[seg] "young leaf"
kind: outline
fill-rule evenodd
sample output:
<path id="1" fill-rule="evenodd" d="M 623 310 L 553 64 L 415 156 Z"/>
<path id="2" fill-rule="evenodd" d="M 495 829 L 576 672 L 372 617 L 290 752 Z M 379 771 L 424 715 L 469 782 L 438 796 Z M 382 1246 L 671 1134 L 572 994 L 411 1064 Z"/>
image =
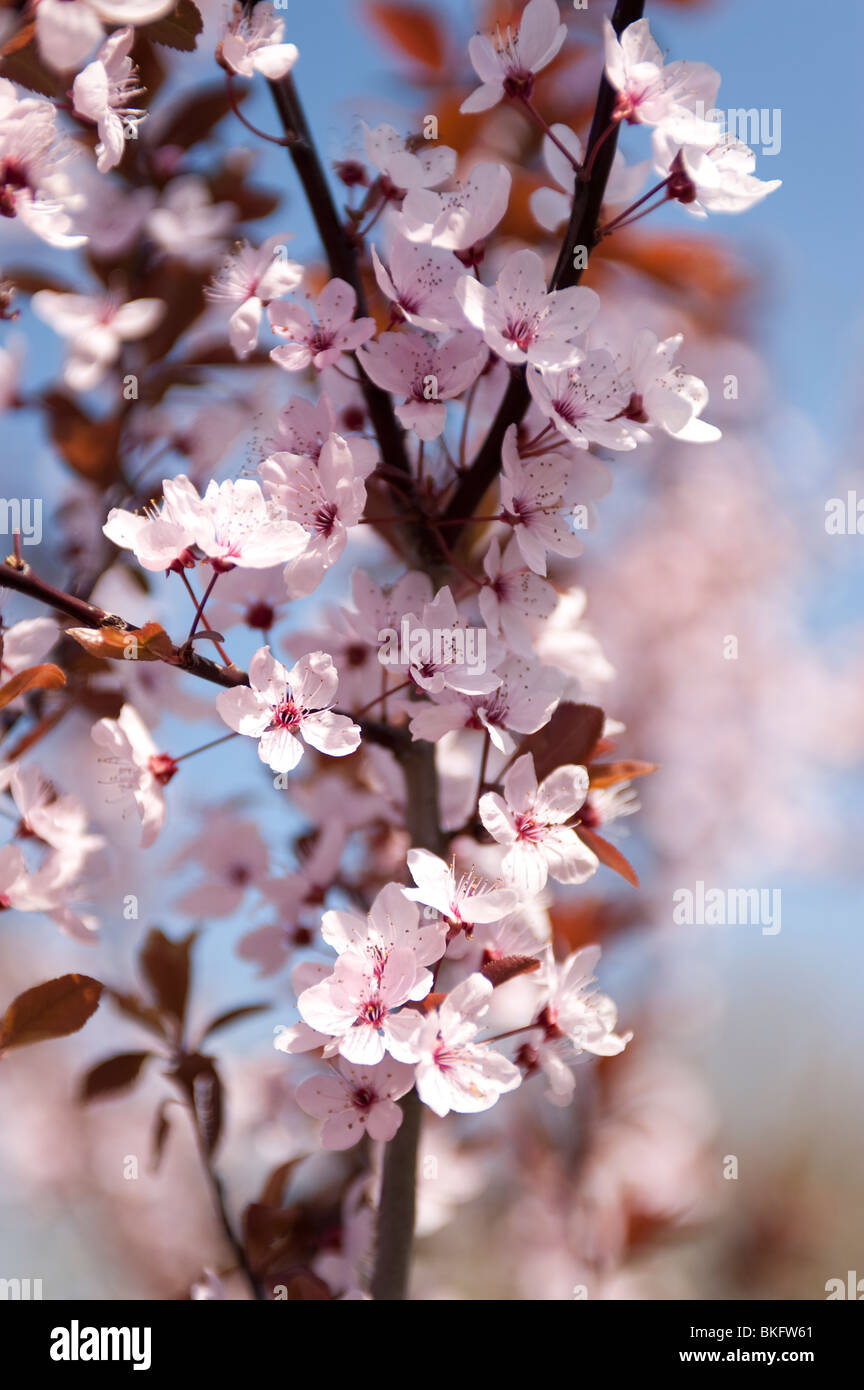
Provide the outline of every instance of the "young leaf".
<path id="1" fill-rule="evenodd" d="M 89 654 L 101 659 L 152 661 L 171 661 L 175 653 L 173 643 L 159 623 L 149 622 L 139 629 L 126 629 L 107 626 L 99 628 L 68 628 L 66 635 L 73 639 Z"/>
<path id="2" fill-rule="evenodd" d="M 657 770 L 659 765 L 639 760 L 620 760 L 612 763 L 594 763 L 589 768 L 589 775 L 590 785 L 595 788 L 601 788 L 608 787 L 620 782 L 649 774 Z"/>
<path id="3" fill-rule="evenodd" d="M 58 689 L 66 684 L 66 676 L 60 668 L 50 663 L 44 663 L 20 671 L 0 688 L 0 710 L 24 692 L 34 689 Z"/>
<path id="4" fill-rule="evenodd" d="M 103 990 L 103 985 L 93 978 L 77 974 L 68 974 L 40 984 L 19 995 L 7 1008 L 0 1024 L 0 1054 L 13 1048 L 68 1035 L 79 1031 L 96 1010 Z"/>
<path id="5" fill-rule="evenodd" d="M 202 17 L 192 0 L 179 0 L 177 7 L 167 15 L 146 27 L 146 35 L 149 40 L 165 45 L 179 51 L 190 52 L 195 49 L 197 37 L 201 32 L 203 27 Z"/>
<path id="6" fill-rule="evenodd" d="M 161 1011 L 170 1015 L 180 1023 L 184 1021 L 190 978 L 190 951 L 198 934 L 194 932 L 180 941 L 174 941 L 165 936 L 158 928 L 153 928 L 148 934 L 141 949 L 139 960 L 143 973 L 154 993 L 155 1002 Z"/>
<path id="7" fill-rule="evenodd" d="M 612 844 L 594 832 L 578 825 L 575 831 L 582 840 L 594 853 L 601 862 L 618 874 L 634 887 L 639 887 L 639 880 L 635 871 L 621 852 Z"/>
<path id="8" fill-rule="evenodd" d="M 208 1024 L 201 1035 L 201 1043 L 217 1030 L 227 1026 L 246 1017 L 268 1010 L 271 1006 L 267 1002 L 245 1006 L 240 1006 L 218 1016 Z"/>
<path id="9" fill-rule="evenodd" d="M 138 1078 L 144 1064 L 152 1054 L 146 1051 L 120 1054 L 110 1057 L 93 1067 L 83 1078 L 79 1098 L 82 1103 L 130 1088 Z"/>
<path id="10" fill-rule="evenodd" d="M 558 767 L 567 764 L 586 765 L 602 733 L 604 718 L 603 711 L 595 706 L 564 701 L 558 706 L 549 722 L 537 732 L 525 738 L 519 746 L 514 758 L 530 752 L 533 756 L 538 783 Z"/>
<path id="11" fill-rule="evenodd" d="M 492 984 L 496 988 L 513 978 L 526 973 L 530 973 L 539 969 L 541 962 L 536 956 L 513 955 L 489 961 L 481 967 L 481 972 Z"/>

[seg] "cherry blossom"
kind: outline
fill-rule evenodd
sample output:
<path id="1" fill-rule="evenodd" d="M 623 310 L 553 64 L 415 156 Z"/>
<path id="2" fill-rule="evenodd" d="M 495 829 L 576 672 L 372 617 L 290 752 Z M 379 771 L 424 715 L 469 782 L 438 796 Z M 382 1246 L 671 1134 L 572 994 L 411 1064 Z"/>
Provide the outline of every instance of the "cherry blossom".
<path id="1" fill-rule="evenodd" d="M 62 73 L 79 67 L 103 38 L 104 25 L 116 26 L 146 25 L 168 14 L 174 7 L 173 0 L 76 0 L 76 4 L 64 0 L 40 0 L 36 10 L 36 33 L 40 54 L 49 66 Z"/>
<path id="2" fill-rule="evenodd" d="M 402 331 L 398 333 L 387 333 L 361 348 L 358 355 L 365 372 L 379 387 L 405 397 L 405 404 L 396 407 L 396 415 L 405 427 L 413 429 L 420 439 L 427 441 L 440 437 L 446 423 L 446 401 L 460 396 L 478 376 L 486 364 L 488 353 L 479 336 L 471 332 L 457 333 L 441 346 L 417 332 Z"/>
<path id="3" fill-rule="evenodd" d="M 373 1066 L 355 1066 L 343 1060 L 332 1073 L 308 1078 L 295 1091 L 295 1100 L 304 1112 L 323 1121 L 321 1140 L 325 1149 L 344 1150 L 359 1142 L 366 1132 L 376 1142 L 387 1142 L 394 1137 L 402 1121 L 402 1112 L 395 1102 L 410 1090 L 415 1079 L 412 1066 L 386 1059 Z"/>
<path id="4" fill-rule="evenodd" d="M 415 953 L 404 948 L 395 948 L 389 952 L 383 964 L 377 964 L 365 956 L 349 950 L 339 955 L 332 973 L 324 980 L 299 993 L 297 1004 L 303 1022 L 316 1031 L 333 1039 L 333 1049 L 347 1060 L 358 1065 L 372 1066 L 381 1061 L 387 1051 L 398 1061 L 414 1061 L 414 1049 L 410 1042 L 416 1031 L 417 1015 L 413 1008 L 401 1007 L 416 996 L 417 973 Z"/>
<path id="5" fill-rule="evenodd" d="M 550 128 L 558 143 L 546 134 L 543 140 L 543 155 L 547 170 L 557 185 L 557 189 L 546 187 L 534 190 L 530 198 L 531 211 L 540 225 L 547 230 L 555 231 L 569 220 L 578 179 L 574 163 L 559 149 L 562 144 L 577 165 L 582 163 L 583 155 L 581 141 L 569 127 L 561 123 L 555 123 Z M 637 198 L 650 166 L 647 160 L 628 167 L 620 151 L 616 150 L 605 192 L 603 205 L 608 221 L 619 210 L 629 207 Z"/>
<path id="6" fill-rule="evenodd" d="M 384 266 L 373 244 L 370 249 L 375 276 L 382 293 L 396 305 L 404 318 L 415 327 L 441 333 L 451 328 L 464 327 L 464 319 L 453 296 L 462 268 L 452 253 L 409 241 L 405 236 L 397 235 L 392 240 L 389 256 L 389 269 Z"/>
<path id="7" fill-rule="evenodd" d="M 206 291 L 208 299 L 213 303 L 234 305 L 228 322 L 229 340 L 238 358 L 244 360 L 257 347 L 260 325 L 264 307 L 288 294 L 302 282 L 303 267 L 284 255 L 286 237 L 277 234 L 269 237 L 257 250 L 244 241 L 226 261 Z"/>
<path id="8" fill-rule="evenodd" d="M 176 857 L 177 865 L 185 865 L 192 861 L 199 863 L 205 872 L 205 878 L 178 898 L 175 905 L 179 911 L 191 916 L 205 918 L 230 916 L 241 905 L 250 886 L 266 878 L 269 862 L 269 853 L 256 822 L 242 819 L 229 813 L 219 812 L 209 818 L 204 832 L 183 845 Z"/>
<path id="9" fill-rule="evenodd" d="M 337 414 L 333 401 L 327 391 L 322 391 L 316 403 L 299 396 L 292 396 L 276 417 L 273 435 L 266 442 L 272 453 L 285 452 L 304 456 L 317 463 L 324 447 L 333 433 L 340 433 L 350 453 L 355 473 L 364 479 L 378 462 L 379 454 L 374 440 L 343 434 L 336 430 Z"/>
<path id="10" fill-rule="evenodd" d="M 506 165 L 489 161 L 476 164 L 464 184 L 442 191 L 434 191 L 429 188 L 410 188 L 402 203 L 400 228 L 410 240 L 457 252 L 470 252 L 488 237 L 504 216 L 509 201 L 512 177 Z"/>
<path id="11" fill-rule="evenodd" d="M 60 633 L 60 627 L 56 619 L 47 616 L 23 620 L 2 631 L 2 650 L 0 654 L 0 685 L 10 676 L 35 664 L 52 648 Z"/>
<path id="12" fill-rule="evenodd" d="M 288 670 L 272 656 L 266 645 L 256 652 L 249 665 L 250 685 L 220 691 L 216 703 L 220 717 L 237 733 L 259 739 L 258 755 L 275 773 L 288 773 L 298 764 L 303 752 L 301 738 L 312 747 L 331 756 L 345 756 L 355 751 L 360 743 L 360 728 L 346 716 L 332 713 L 339 678 L 330 656 L 320 651 L 309 653 Z"/>
<path id="13" fill-rule="evenodd" d="M 595 872 L 599 863 L 595 855 L 582 841 L 574 829 L 566 825 L 583 804 L 588 790 L 588 775 L 584 767 L 566 765 L 559 767 L 538 785 L 531 753 L 516 759 L 504 777 L 503 796 L 493 792 L 485 793 L 479 801 L 479 813 L 484 826 L 498 843 L 508 847 L 501 866 L 504 877 L 523 893 L 532 894 L 542 891 L 549 875 L 563 883 L 582 883 Z"/>
<path id="14" fill-rule="evenodd" d="M 622 1052 L 632 1037 L 632 1032 L 619 1037 L 614 1031 L 617 1021 L 617 1009 L 609 997 L 590 990 L 595 978 L 593 974 L 602 952 L 598 946 L 589 946 L 570 954 L 562 963 L 556 963 L 551 951 L 547 952 L 539 982 L 542 990 L 542 1007 L 537 1019 L 544 1027 L 547 1039 L 564 1035 L 577 1051 L 587 1051 L 599 1056 L 613 1056 Z"/>
<path id="15" fill-rule="evenodd" d="M 136 126 L 146 117 L 146 112 L 128 104 L 132 99 L 143 94 L 144 89 L 138 85 L 138 72 L 129 55 L 134 38 L 134 29 L 128 27 L 112 33 L 99 49 L 95 59 L 76 76 L 72 89 L 73 106 L 76 114 L 97 124 L 99 139 L 96 149 L 98 171 L 103 174 L 120 163 L 127 138 L 137 138 Z"/>
<path id="16" fill-rule="evenodd" d="M 343 280 L 337 278 L 329 281 L 317 299 L 315 307 L 317 321 L 301 306 L 290 304 L 278 304 L 270 308 L 268 316 L 272 328 L 277 335 L 291 339 L 291 343 L 273 348 L 270 358 L 286 371 L 299 371 L 313 364 L 318 371 L 337 362 L 343 353 L 353 352 L 375 332 L 375 321 L 367 317 L 354 320 L 357 298 L 355 290 Z"/>
<path id="17" fill-rule="evenodd" d="M 598 310 L 599 299 L 595 292 L 583 287 L 547 292 L 542 260 L 536 252 L 526 249 L 512 254 L 503 264 L 494 287 L 486 287 L 472 276 L 463 275 L 456 287 L 455 295 L 468 321 L 481 332 L 488 345 L 511 365 L 527 362 L 535 366 L 563 367 L 580 361 L 583 351 L 572 341 L 585 331 Z"/>
<path id="18" fill-rule="evenodd" d="M 258 72 L 270 80 L 277 80 L 289 73 L 299 57 L 299 51 L 293 43 L 282 43 L 285 27 L 284 19 L 277 15 L 272 4 L 258 2 L 250 11 L 238 2 L 234 4 L 233 11 L 217 50 L 217 55 L 232 72 L 248 77 Z"/>
<path id="19" fill-rule="evenodd" d="M 637 443 L 635 432 L 623 418 L 629 403 L 629 397 L 613 357 L 604 349 L 594 349 L 585 353 L 577 366 L 558 370 L 529 369 L 527 379 L 530 392 L 538 408 L 570 443 L 585 450 L 593 443 L 616 450 L 625 451 L 635 448 Z"/>
<path id="20" fill-rule="evenodd" d="M 305 532 L 295 521 L 274 515 L 259 484 L 255 480 L 242 478 L 236 481 L 210 482 L 200 502 L 192 501 L 196 543 L 216 570 L 223 571 L 235 566 L 264 569 L 296 557 L 306 545 Z"/>
<path id="21" fill-rule="evenodd" d="M 553 669 L 538 667 L 535 662 L 511 655 L 497 667 L 498 687 L 489 693 L 469 694 L 444 691 L 432 695 L 431 702 L 412 714 L 410 725 L 412 737 L 436 742 L 446 733 L 460 728 L 486 731 L 495 748 L 504 753 L 512 753 L 516 745 L 510 731 L 526 734 L 535 732 L 547 723 L 561 696 L 563 684 L 560 674 Z"/>
<path id="22" fill-rule="evenodd" d="M 321 937 L 340 955 L 347 951 L 366 957 L 378 971 L 394 950 L 414 956 L 417 970 L 409 998 L 419 1000 L 425 997 L 432 985 L 432 976 L 424 967 L 437 962 L 444 955 L 446 931 L 442 922 L 421 921 L 419 911 L 409 890 L 403 890 L 399 884 L 391 883 L 381 888 L 365 917 L 340 909 L 331 909 L 322 916 Z"/>
<path id="23" fill-rule="evenodd" d="M 0 911 L 16 905 L 15 900 L 18 888 L 23 889 L 27 873 L 27 866 L 22 851 L 18 846 L 10 844 L 0 848 Z"/>
<path id="24" fill-rule="evenodd" d="M 23 767 L 16 763 L 0 769 L 0 790 L 9 789 L 20 816 L 19 834 L 32 835 L 53 848 L 62 851 L 66 860 L 74 864 L 76 873 L 83 866 L 86 859 L 107 844 L 103 836 L 87 832 L 88 813 L 82 802 L 72 794 L 58 796 L 38 768 L 32 765 Z"/>
<path id="25" fill-rule="evenodd" d="M 318 586 L 326 569 L 340 557 L 346 544 L 348 529 L 359 522 L 366 504 L 366 490 L 363 478 L 357 475 L 351 447 L 340 435 L 332 433 L 322 448 L 317 463 L 305 457 L 283 452 L 274 454 L 261 463 L 259 471 L 267 497 L 302 539 L 285 568 L 284 577 L 290 597 L 306 596 Z"/>
<path id="26" fill-rule="evenodd" d="M 700 121 L 703 112 L 715 105 L 721 76 L 706 63 L 678 61 L 665 65 L 661 51 L 651 36 L 648 19 L 640 19 L 626 26 L 619 39 L 609 19 L 604 19 L 604 34 L 607 79 L 618 94 L 615 107 L 615 117 L 631 123 L 658 125 L 670 119 Z"/>
<path id="27" fill-rule="evenodd" d="M 74 391 L 86 391 L 98 386 L 121 353 L 122 343 L 146 337 L 156 329 L 165 314 L 166 304 L 160 299 L 148 298 L 122 302 L 116 295 L 106 294 L 90 296 L 39 290 L 31 300 L 33 311 L 59 334 L 68 339 L 70 344 L 64 368 L 64 381 Z"/>
<path id="28" fill-rule="evenodd" d="M 558 596 L 553 588 L 527 565 L 519 544 L 518 535 L 513 533 L 502 554 L 500 542 L 494 537 L 482 562 L 488 581 L 479 591 L 478 602 L 483 619 L 490 633 L 496 636 L 501 634 L 513 652 L 525 657 L 534 656 L 534 646 L 527 620 L 538 622 L 549 617 L 557 605 Z"/>
<path id="29" fill-rule="evenodd" d="M 703 382 L 673 363 L 683 339 L 680 333 L 662 341 L 651 331 L 645 329 L 636 334 L 631 353 L 629 369 L 633 390 L 626 416 L 632 421 L 662 428 L 670 436 L 683 442 L 696 443 L 714 442 L 722 436 L 720 430 L 699 418 L 708 400 L 708 390 Z"/>
<path id="30" fill-rule="evenodd" d="M 423 139 L 406 142 L 392 126 L 383 123 L 372 130 L 363 122 L 366 153 L 371 163 L 385 175 L 397 196 L 407 191 L 433 188 L 447 180 L 455 170 L 456 151 L 443 145 L 432 145 Z"/>
<path id="31" fill-rule="evenodd" d="M 401 890 L 405 897 L 433 908 L 440 913 L 450 930 L 465 930 L 469 937 L 475 925 L 498 921 L 516 908 L 518 900 L 512 890 L 491 886 L 473 871 L 457 875 L 454 863 L 447 864 L 437 856 L 426 850 L 415 848 L 408 851 L 407 865 L 416 886 Z"/>
<path id="32" fill-rule="evenodd" d="M 504 647 L 483 630 L 469 629 L 459 612 L 449 587 L 445 586 L 424 606 L 419 617 L 412 612 L 402 616 L 398 629 L 380 633 L 379 661 L 390 668 L 404 670 L 421 689 L 432 695 L 447 688 L 472 693 L 494 690 L 501 681 L 494 669 L 504 654 Z"/>
<path id="33" fill-rule="evenodd" d="M 224 202 L 214 203 L 205 181 L 196 174 L 185 174 L 171 180 L 161 197 L 159 205 L 147 217 L 147 231 L 159 248 L 167 255 L 178 259 L 195 268 L 206 269 L 224 254 L 225 240 L 237 214 L 234 204 Z"/>
<path id="34" fill-rule="evenodd" d="M 656 130 L 653 139 L 655 164 L 659 172 L 669 177 L 668 196 L 677 200 L 694 216 L 705 217 L 710 213 L 739 213 L 748 210 L 780 186 L 781 180 L 762 181 L 753 175 L 757 157 L 745 143 L 727 135 L 717 139 L 717 126 L 705 122 L 713 142 L 706 147 L 699 143 L 683 143 L 679 131 Z"/>
<path id="35" fill-rule="evenodd" d="M 535 575 L 546 576 L 546 551 L 569 556 L 579 555 L 584 547 L 569 526 L 566 519 L 577 499 L 577 487 L 572 468 L 562 455 L 551 454 L 522 461 L 518 450 L 516 426 L 509 426 L 502 447 L 501 504 L 523 558 Z"/>
<path id="36" fill-rule="evenodd" d="M 160 753 L 141 717 L 132 705 L 125 704 L 116 720 L 107 718 L 100 719 L 91 729 L 92 740 L 100 751 L 99 761 L 113 768 L 109 784 L 119 789 L 121 814 L 125 815 L 131 802 L 141 822 L 141 845 L 145 849 L 154 843 L 164 824 L 166 812 L 163 788 L 175 774 L 178 766 L 168 754 Z"/>
<path id="37" fill-rule="evenodd" d="M 162 486 L 163 499 L 161 506 L 143 514 L 133 513 L 121 508 L 112 508 L 102 529 L 107 538 L 120 547 L 133 550 L 139 564 L 149 571 L 161 571 L 193 565 L 195 561 L 191 551 L 198 539 L 201 500 L 197 490 L 184 474 L 174 479 L 164 479 Z"/>
<path id="38" fill-rule="evenodd" d="M 416 1061 L 416 1084 L 421 1101 L 442 1118 L 452 1111 L 459 1113 L 477 1113 L 491 1108 L 502 1094 L 517 1088 L 522 1078 L 518 1067 L 493 1048 L 475 1040 L 480 1027 L 479 1021 L 488 1008 L 493 987 L 484 976 L 474 973 L 451 990 L 439 1008 L 416 1020 L 414 1034 L 408 1044 Z"/>
<path id="39" fill-rule="evenodd" d="M 471 114 L 487 110 L 506 97 L 524 96 L 530 98 L 533 90 L 534 76 L 551 62 L 562 47 L 567 33 L 566 25 L 562 23 L 556 0 L 529 0 L 523 11 L 519 25 L 515 32 L 509 25 L 502 31 L 499 25 L 495 42 L 485 36 L 476 35 L 469 41 L 469 56 L 481 84 L 460 106 L 461 113 Z"/>
<path id="40" fill-rule="evenodd" d="M 40 98 L 18 97 L 13 84 L 5 78 L 0 78 L 0 215 L 7 218 L 17 217 L 29 230 L 51 246 L 70 248 L 84 244 L 86 237 L 73 231 L 73 214 L 79 210 L 82 200 L 72 186 L 66 168 L 70 147 L 59 137 L 56 127 L 56 109 L 52 103 Z"/>

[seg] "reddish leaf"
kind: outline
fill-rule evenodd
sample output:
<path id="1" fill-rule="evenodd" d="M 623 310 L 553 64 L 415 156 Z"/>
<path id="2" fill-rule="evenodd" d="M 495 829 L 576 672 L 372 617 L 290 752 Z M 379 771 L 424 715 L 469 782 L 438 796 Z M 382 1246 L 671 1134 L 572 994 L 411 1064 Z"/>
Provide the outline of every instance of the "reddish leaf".
<path id="1" fill-rule="evenodd" d="M 97 629 L 89 628 L 69 628 L 66 634 L 90 654 L 100 659 L 152 661 L 171 661 L 175 655 L 175 649 L 165 630 L 157 622 L 149 622 L 140 629 L 129 629 L 106 626 Z"/>
<path id="2" fill-rule="evenodd" d="M 19 995 L 8 1007 L 0 1024 L 0 1053 L 13 1048 L 69 1035 L 80 1030 L 97 1009 L 103 988 L 102 984 L 93 978 L 77 974 L 68 974 L 40 984 Z"/>
<path id="3" fill-rule="evenodd" d="M 153 1134 L 151 1157 L 151 1170 L 155 1173 L 159 1168 L 170 1128 L 170 1121 L 167 1116 L 167 1108 L 171 1102 L 163 1101 L 157 1111 Z"/>
<path id="4" fill-rule="evenodd" d="M 160 129 L 159 144 L 165 146 L 176 146 L 187 149 L 209 136 L 215 126 L 231 112 L 232 106 L 224 82 L 199 88 L 172 108 L 167 128 Z M 247 93 L 246 89 L 238 88 L 234 96 L 238 104 L 244 100 Z M 233 202 L 233 197 L 227 192 L 226 199 Z"/>
<path id="5" fill-rule="evenodd" d="M 40 59 L 35 38 L 35 21 L 26 24 L 8 39 L 0 52 L 0 76 L 49 98 L 60 98 L 63 94 L 64 84 L 59 76 L 50 72 Z"/>
<path id="6" fill-rule="evenodd" d="M 53 443 L 67 465 L 77 474 L 98 487 L 106 487 L 117 479 L 119 468 L 118 448 L 123 421 L 119 416 L 102 420 L 93 420 L 73 401 L 60 392 L 49 392 L 42 398 Z"/>
<path id="7" fill-rule="evenodd" d="M 594 853 L 602 863 L 617 873 L 634 887 L 639 887 L 639 880 L 637 874 L 628 861 L 615 846 L 594 832 L 577 825 L 575 828 L 578 835 L 582 840 Z"/>
<path id="8" fill-rule="evenodd" d="M 132 1086 L 138 1078 L 144 1063 L 152 1054 L 146 1051 L 120 1054 L 109 1057 L 91 1069 L 83 1078 L 79 1100 L 84 1102 L 124 1090 Z"/>
<path id="9" fill-rule="evenodd" d="M 595 788 L 602 788 L 611 786 L 622 781 L 629 780 L 652 773 L 660 765 L 638 760 L 621 760 L 611 763 L 594 763 L 589 769 L 590 785 Z"/>
<path id="10" fill-rule="evenodd" d="M 145 31 L 147 38 L 154 42 L 165 45 L 179 51 L 189 52 L 195 50 L 197 37 L 201 33 L 203 26 L 202 17 L 192 0 L 180 0 L 175 10 L 154 23 L 146 26 Z"/>
<path id="11" fill-rule="evenodd" d="M 212 1058 L 193 1053 L 183 1056 L 178 1066 L 166 1075 L 180 1085 L 193 1106 L 199 1131 L 207 1154 L 212 1154 L 218 1144 L 222 1129 L 223 1107 L 222 1085 Z"/>
<path id="12" fill-rule="evenodd" d="M 133 1020 L 162 1038 L 167 1036 L 165 1027 L 157 1010 L 146 1004 L 136 996 L 130 993 L 123 993 L 109 988 L 106 992 L 109 999 L 125 1016 Z"/>
<path id="13" fill-rule="evenodd" d="M 52 663 L 42 663 L 19 672 L 0 688 L 0 710 L 24 692 L 35 689 L 57 689 L 66 685 L 66 677 L 62 670 Z"/>
<path id="14" fill-rule="evenodd" d="M 279 1165 L 272 1170 L 265 1181 L 259 1201 L 259 1205 L 281 1209 L 284 1202 L 286 1184 L 294 1169 L 303 1158 L 295 1158 Z"/>
<path id="15" fill-rule="evenodd" d="M 241 1006 L 219 1015 L 208 1024 L 201 1035 L 201 1043 L 216 1031 L 242 1019 L 268 1010 L 271 1006 L 267 1002 L 245 1006 Z"/>
<path id="16" fill-rule="evenodd" d="M 182 1023 L 185 1016 L 190 977 L 190 952 L 197 936 L 195 932 L 180 941 L 174 941 L 165 936 L 159 928 L 153 928 L 148 934 L 140 951 L 139 960 L 143 973 L 154 993 L 155 1001 L 159 1009 Z"/>
<path id="17" fill-rule="evenodd" d="M 602 733 L 604 714 L 598 707 L 564 701 L 558 706 L 548 724 L 522 741 L 517 750 L 515 757 L 528 753 L 533 755 L 537 779 L 541 781 L 559 766 L 567 764 L 586 765 Z"/>
<path id="18" fill-rule="evenodd" d="M 514 955 L 489 961 L 481 967 L 481 972 L 492 984 L 496 988 L 513 978 L 526 973 L 530 973 L 539 969 L 541 962 L 537 957 L 531 956 Z"/>
<path id="19" fill-rule="evenodd" d="M 442 68 L 445 56 L 445 40 L 440 23 L 432 10 L 412 4 L 380 3 L 376 0 L 366 6 L 367 14 L 383 36 L 398 53 L 409 57 L 423 65 L 437 71 Z"/>

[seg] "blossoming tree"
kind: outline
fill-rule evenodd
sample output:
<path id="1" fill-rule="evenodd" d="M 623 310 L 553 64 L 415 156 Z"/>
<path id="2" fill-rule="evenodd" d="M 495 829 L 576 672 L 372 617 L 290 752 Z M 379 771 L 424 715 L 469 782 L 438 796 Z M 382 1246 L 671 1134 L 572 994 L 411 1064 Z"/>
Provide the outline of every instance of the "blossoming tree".
<path id="1" fill-rule="evenodd" d="M 541 1087 L 555 1106 L 571 1102 L 578 1058 L 617 1058 L 629 1045 L 611 997 L 595 988 L 600 948 L 554 949 L 549 908 L 598 873 L 638 879 L 606 828 L 639 808 L 632 782 L 654 766 L 618 749 L 626 731 L 584 693 L 600 655 L 583 622 L 571 565 L 616 460 L 662 437 L 707 447 L 720 437 L 680 331 L 661 337 L 625 304 L 581 283 L 599 249 L 665 202 L 700 217 L 743 211 L 777 187 L 754 176 L 754 154 L 711 119 L 720 77 L 704 62 L 664 61 L 638 0 L 620 0 L 602 25 L 599 88 L 582 130 L 545 116 L 544 86 L 583 20 L 541 0 L 468 44 L 477 85 L 461 98 L 462 121 L 505 107 L 536 137 L 543 166 L 527 207 L 513 217 L 515 159 L 459 159 L 428 116 L 421 133 L 368 124 L 328 178 L 297 93 L 304 64 L 277 6 L 239 4 L 215 36 L 207 89 L 161 99 L 171 51 L 178 76 L 203 27 L 192 0 L 40 0 L 6 39 L 0 71 L 0 208 L 8 227 L 52 248 L 51 271 L 6 266 L 3 318 L 14 323 L 20 299 L 66 344 L 60 381 L 38 394 L 23 389 L 15 349 L 2 349 L 2 395 L 8 410 L 37 410 L 80 487 L 66 510 L 67 548 L 31 563 L 18 522 L 0 576 L 8 601 L 38 605 L 2 627 L 2 789 L 15 827 L 0 855 L 0 906 L 48 917 L 95 961 L 105 916 L 98 875 L 132 825 L 147 856 L 182 835 L 171 805 L 193 753 L 210 802 L 203 829 L 174 863 L 200 863 L 205 876 L 173 899 L 178 922 L 270 917 L 239 932 L 238 957 L 270 979 L 289 973 L 297 1008 L 274 1042 L 322 1148 L 344 1153 L 345 1222 L 363 1248 L 336 1271 L 323 1250 L 293 1248 L 282 1199 L 289 1164 L 278 1167 L 239 1232 L 215 1168 L 224 1085 L 209 1034 L 260 1006 L 234 1006 L 193 1039 L 185 1022 L 194 937 L 147 930 L 138 945 L 146 996 L 90 967 L 36 983 L 10 1002 L 0 1032 L 0 1051 L 77 1032 L 105 997 L 149 1037 L 147 1050 L 110 1056 L 86 1075 L 87 1098 L 130 1089 L 154 1055 L 187 1111 L 245 1295 L 404 1299 L 415 1226 L 415 1182 L 424 1116 L 474 1115 L 509 1103 L 518 1087 Z M 289 256 L 290 216 L 264 239 L 248 226 L 280 204 L 247 180 L 242 151 L 270 143 L 285 151 L 319 232 L 324 268 Z M 217 765 L 229 742 L 255 796 L 249 820 L 220 800 Z M 159 724 L 166 710 L 213 725 L 200 748 L 168 751 Z M 78 796 L 55 749 L 64 736 L 79 744 L 103 798 Z M 265 834 L 281 816 L 304 826 L 295 867 L 274 865 Z M 260 131 L 242 111 L 251 84 L 269 83 L 279 128 Z M 113 609 L 118 574 L 152 605 L 144 620 Z M 616 145 L 622 126 L 643 127 L 646 160 L 628 166 Z M 234 379 L 262 381 L 279 405 L 260 408 L 245 385 L 220 401 L 217 392 Z M 233 436 L 243 441 L 250 466 L 217 481 Z M 208 1271 L 193 1296 L 225 1297 L 224 1277 Z M 184 390 L 200 412 L 182 424 L 172 406 Z M 160 1150 L 170 1127 L 163 1101 L 156 1133 Z M 218 124 L 233 148 L 209 143 Z"/>

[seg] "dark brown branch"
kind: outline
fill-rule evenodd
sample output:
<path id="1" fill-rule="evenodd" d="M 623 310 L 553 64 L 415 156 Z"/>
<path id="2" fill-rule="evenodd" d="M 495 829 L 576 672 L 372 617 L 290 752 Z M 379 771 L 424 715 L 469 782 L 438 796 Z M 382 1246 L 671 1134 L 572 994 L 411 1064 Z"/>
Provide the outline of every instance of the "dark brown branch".
<path id="1" fill-rule="evenodd" d="M 576 247 L 586 247 L 586 258 L 596 245 L 598 220 L 617 143 L 617 129 L 604 139 L 594 158 L 594 151 L 611 122 L 616 95 L 603 72 L 586 151 L 585 166 L 590 169 L 589 179 L 578 185 L 565 238 L 549 286 L 550 290 L 569 288 L 578 284 L 584 267 L 573 264 Z M 496 416 L 474 461 L 457 486 L 445 511 L 445 520 L 455 522 L 474 513 L 500 470 L 502 445 L 507 427 L 520 423 L 531 402 L 523 368 L 513 374 Z M 645 0 L 618 0 L 612 19 L 617 34 L 642 16 Z M 455 525 L 448 532 L 448 542 L 455 545 L 461 528 Z"/>

